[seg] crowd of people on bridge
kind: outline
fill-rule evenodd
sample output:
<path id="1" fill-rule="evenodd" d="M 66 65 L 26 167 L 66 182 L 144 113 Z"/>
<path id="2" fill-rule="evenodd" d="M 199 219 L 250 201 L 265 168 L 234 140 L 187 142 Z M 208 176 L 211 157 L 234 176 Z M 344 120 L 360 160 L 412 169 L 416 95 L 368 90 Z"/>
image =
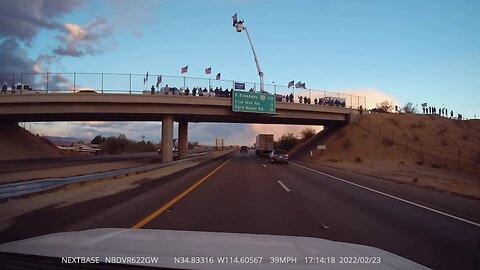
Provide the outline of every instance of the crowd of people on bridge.
<path id="1" fill-rule="evenodd" d="M 450 114 L 449 115 L 449 110 L 445 107 L 438 107 L 438 108 L 434 106 L 423 106 L 422 109 L 423 114 L 433 115 L 437 115 L 453 119 L 454 117 L 454 111 L 452 110 L 450 110 Z M 460 120 L 464 119 L 463 118 L 462 114 L 457 113 L 457 115 L 456 119 Z"/>
<path id="2" fill-rule="evenodd" d="M 188 87 L 184 88 L 171 87 L 167 84 L 165 87 L 161 87 L 158 92 L 154 85 L 152 85 L 150 93 L 153 94 L 160 93 L 158 94 L 169 95 L 191 96 L 210 97 L 216 97 L 231 98 L 233 93 L 233 88 L 229 88 L 223 89 L 222 87 L 210 88 L 210 89 L 199 87 L 195 87 L 191 89 Z M 345 107 L 345 99 L 329 97 L 323 98 L 313 98 L 313 105 L 322 105 L 340 107 Z M 287 102 L 294 103 L 294 96 L 292 92 L 288 95 L 275 94 L 276 101 Z M 298 103 L 305 104 L 312 104 L 312 98 L 305 96 L 298 96 Z M 256 92 L 256 89 L 251 88 L 247 91 L 252 92 Z M 261 93 L 265 93 L 270 94 L 266 91 L 260 91 Z"/>

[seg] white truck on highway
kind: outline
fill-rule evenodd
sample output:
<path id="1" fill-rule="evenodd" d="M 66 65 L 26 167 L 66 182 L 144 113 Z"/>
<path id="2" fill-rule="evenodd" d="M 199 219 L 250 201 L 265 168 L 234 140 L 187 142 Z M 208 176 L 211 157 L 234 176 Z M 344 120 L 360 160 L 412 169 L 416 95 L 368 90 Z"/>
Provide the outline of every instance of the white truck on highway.
<path id="1" fill-rule="evenodd" d="M 269 155 L 272 150 L 273 150 L 274 136 L 273 134 L 258 134 L 256 137 L 255 150 L 255 154 L 259 156 L 262 155 Z"/>

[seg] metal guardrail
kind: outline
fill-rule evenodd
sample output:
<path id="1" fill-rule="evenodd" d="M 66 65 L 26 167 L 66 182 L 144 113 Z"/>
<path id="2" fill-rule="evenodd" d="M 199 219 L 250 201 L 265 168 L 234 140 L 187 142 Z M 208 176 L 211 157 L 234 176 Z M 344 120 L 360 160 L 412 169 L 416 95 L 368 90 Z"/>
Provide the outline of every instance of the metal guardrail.
<path id="1" fill-rule="evenodd" d="M 144 172 L 164 167 L 166 167 L 194 159 L 200 156 L 206 155 L 210 152 L 203 152 L 194 154 L 187 158 L 162 164 L 155 164 L 131 168 L 127 168 L 118 170 L 103 172 L 77 176 L 60 178 L 54 178 L 40 179 L 29 181 L 0 185 L 0 199 L 6 199 L 45 191 L 66 185 L 113 177 L 133 173 Z"/>
<path id="2" fill-rule="evenodd" d="M 61 73 L 14 73 L 0 73 L 0 83 L 6 82 L 9 88 L 8 93 L 18 84 L 22 85 L 25 84 L 33 88 L 34 92 L 43 93 L 74 93 L 83 90 L 92 90 L 98 93 L 139 94 L 150 93 L 153 85 L 156 94 L 167 84 L 170 88 L 180 88 L 193 90 L 193 88 L 212 89 L 218 88 L 227 89 L 235 89 L 235 83 L 241 83 L 247 92 L 249 89 L 258 90 L 259 83 L 236 80 L 215 79 L 215 77 L 205 78 L 181 76 L 173 76 L 161 74 L 151 74 L 148 76 L 141 74 L 109 73 L 83 73 L 79 72 Z M 366 108 L 366 97 L 337 92 L 327 91 L 319 89 L 275 84 L 271 84 L 265 83 L 264 88 L 267 92 L 284 96 L 293 94 L 293 102 L 300 103 L 300 97 L 307 97 L 311 99 L 311 104 L 314 104 L 314 99 L 328 98 L 341 99 L 345 101 L 345 107 L 350 108 Z"/>

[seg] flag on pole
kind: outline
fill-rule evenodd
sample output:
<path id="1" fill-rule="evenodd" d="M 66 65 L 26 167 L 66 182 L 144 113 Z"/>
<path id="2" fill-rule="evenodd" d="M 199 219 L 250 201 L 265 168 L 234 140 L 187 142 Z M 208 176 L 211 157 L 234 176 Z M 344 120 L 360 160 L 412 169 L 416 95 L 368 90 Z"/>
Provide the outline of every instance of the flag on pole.
<path id="1" fill-rule="evenodd" d="M 148 72 L 147 72 L 144 78 L 144 85 L 148 80 Z"/>
<path id="2" fill-rule="evenodd" d="M 302 83 L 301 86 L 301 88 L 306 89 L 305 83 Z"/>
<path id="3" fill-rule="evenodd" d="M 221 78 L 221 73 L 218 73 L 216 76 L 216 80 L 220 80 Z"/>
<path id="4" fill-rule="evenodd" d="M 301 81 L 299 81 L 295 84 L 295 88 L 301 88 L 302 86 L 302 85 Z"/>
<path id="5" fill-rule="evenodd" d="M 232 16 L 233 22 L 233 26 L 235 26 L 236 25 L 238 21 L 237 20 L 237 13 L 234 13 L 236 14 Z"/>
<path id="6" fill-rule="evenodd" d="M 427 107 L 427 103 L 423 103 L 420 105 L 424 108 Z"/>
<path id="7" fill-rule="evenodd" d="M 205 70 L 205 74 L 211 74 L 211 67 L 207 68 Z"/>
<path id="8" fill-rule="evenodd" d="M 293 85 L 294 87 L 294 80 L 290 81 L 288 84 L 288 88 L 292 87 Z"/>
<path id="9" fill-rule="evenodd" d="M 181 73 L 184 74 L 182 73 L 187 73 L 188 71 L 188 65 L 186 66 L 181 68 Z"/>
<path id="10" fill-rule="evenodd" d="M 162 81 L 162 75 L 158 76 L 157 75 L 157 80 L 156 87 L 158 88 Z"/>

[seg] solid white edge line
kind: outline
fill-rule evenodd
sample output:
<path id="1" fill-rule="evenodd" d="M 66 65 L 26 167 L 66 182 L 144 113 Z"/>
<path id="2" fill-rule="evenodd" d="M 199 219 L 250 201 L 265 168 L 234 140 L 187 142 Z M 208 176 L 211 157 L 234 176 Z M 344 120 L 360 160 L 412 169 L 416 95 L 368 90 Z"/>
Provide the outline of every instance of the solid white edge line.
<path id="1" fill-rule="evenodd" d="M 475 226 L 480 227 L 480 224 L 475 222 L 440 211 L 420 204 L 403 199 L 399 197 L 382 192 L 374 189 L 357 184 L 328 174 L 309 168 L 293 162 L 289 162 L 294 165 L 302 168 L 331 178 L 346 183 L 350 184 L 354 186 L 368 190 L 375 193 L 383 195 L 387 197 L 401 201 L 405 203 L 419 207 L 423 209 L 431 211 L 435 213 L 439 214 L 458 220 Z"/>
<path id="2" fill-rule="evenodd" d="M 286 192 L 291 192 L 291 191 L 284 183 L 279 180 L 276 181 L 283 187 Z"/>

